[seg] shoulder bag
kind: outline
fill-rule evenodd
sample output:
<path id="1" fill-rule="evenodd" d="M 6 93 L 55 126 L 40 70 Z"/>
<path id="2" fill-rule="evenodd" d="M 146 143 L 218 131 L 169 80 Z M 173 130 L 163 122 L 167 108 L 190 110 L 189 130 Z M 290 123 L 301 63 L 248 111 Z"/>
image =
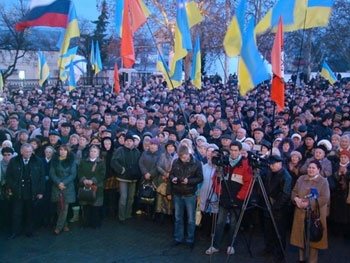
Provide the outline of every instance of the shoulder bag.
<path id="1" fill-rule="evenodd" d="M 320 209 L 319 204 L 317 199 L 315 199 L 316 204 L 316 208 L 315 211 L 311 211 L 310 218 L 310 235 L 309 240 L 312 242 L 317 242 L 321 240 L 323 236 L 323 226 L 320 217 Z M 307 217 L 306 215 L 305 222 L 305 233 L 307 233 Z"/>

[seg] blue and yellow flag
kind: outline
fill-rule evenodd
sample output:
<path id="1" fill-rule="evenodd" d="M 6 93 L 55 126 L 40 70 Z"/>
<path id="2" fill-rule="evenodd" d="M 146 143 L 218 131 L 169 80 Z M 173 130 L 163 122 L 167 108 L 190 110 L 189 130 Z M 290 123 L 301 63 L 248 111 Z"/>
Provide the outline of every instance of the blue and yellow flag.
<path id="1" fill-rule="evenodd" d="M 239 57 L 238 76 L 240 93 L 242 96 L 246 95 L 248 91 L 254 89 L 257 85 L 270 78 L 270 76 L 267 70 L 264 62 L 262 57 L 257 48 L 254 33 L 254 21 L 255 20 L 251 19 L 244 34 L 242 43 L 241 56 Z"/>
<path id="2" fill-rule="evenodd" d="M 236 12 L 235 10 L 235 15 L 232 19 L 230 24 L 228 28 L 224 39 L 223 44 L 226 54 L 230 57 L 238 56 L 240 52 L 242 44 L 242 36 L 244 32 L 245 14 L 245 6 L 246 0 L 241 0 L 240 4 L 237 7 Z"/>
<path id="3" fill-rule="evenodd" d="M 124 8 L 124 0 L 116 0 L 115 18 L 116 32 L 118 37 L 122 38 L 122 26 L 123 22 Z"/>
<path id="4" fill-rule="evenodd" d="M 41 52 L 39 50 L 38 55 L 38 70 L 39 82 L 39 86 L 42 87 L 44 82 L 49 78 L 50 74 L 48 65 L 46 61 L 45 55 Z"/>
<path id="5" fill-rule="evenodd" d="M 95 53 L 94 57 L 95 59 L 94 64 L 95 74 L 98 74 L 103 68 L 101 58 L 99 46 L 98 41 L 96 41 L 95 49 Z"/>
<path id="6" fill-rule="evenodd" d="M 65 66 L 69 60 L 64 57 L 64 54 L 66 54 L 70 45 L 71 39 L 75 38 L 80 36 L 80 34 L 76 12 L 73 2 L 72 1 L 70 8 L 68 19 L 68 23 L 67 27 L 65 31 L 64 38 L 61 46 L 59 55 L 58 66 L 60 70 L 60 78 L 62 81 L 66 80 L 66 76 L 63 72 L 65 71 Z"/>
<path id="7" fill-rule="evenodd" d="M 171 78 L 173 81 L 174 87 L 177 87 L 181 85 L 182 75 L 182 60 L 188 53 L 188 51 L 192 50 L 192 45 L 190 29 L 195 25 L 201 22 L 203 18 L 195 2 L 191 1 L 183 0 L 177 0 L 177 10 L 175 30 L 175 39 L 174 56 L 171 65 Z"/>
<path id="8" fill-rule="evenodd" d="M 329 81 L 332 85 L 337 81 L 336 75 L 334 73 L 325 61 L 324 61 L 322 66 L 321 75 L 323 77 Z"/>
<path id="9" fill-rule="evenodd" d="M 60 66 L 59 78 L 60 76 L 61 81 L 65 81 L 67 78 L 66 69 L 72 59 L 73 61 L 77 52 L 78 48 L 76 45 L 75 47 L 68 49 L 67 52 L 59 57 L 59 61 L 61 61 L 62 69 Z"/>
<path id="10" fill-rule="evenodd" d="M 158 54 L 157 64 L 156 69 L 157 67 L 157 71 L 162 72 L 165 80 L 167 84 L 169 90 L 171 90 L 173 89 L 173 85 L 172 82 L 169 77 L 170 75 L 170 70 L 168 66 L 164 60 L 161 54 Z"/>
<path id="11" fill-rule="evenodd" d="M 191 74 L 192 84 L 199 89 L 201 89 L 201 60 L 200 43 L 200 39 L 199 35 L 197 35 L 193 53 L 192 64 L 192 72 Z"/>
<path id="12" fill-rule="evenodd" d="M 69 91 L 71 91 L 75 89 L 76 87 L 76 83 L 74 71 L 74 64 L 72 60 L 71 59 L 69 66 Z"/>
<path id="13" fill-rule="evenodd" d="M 300 5 L 307 6 L 304 8 L 299 8 L 298 12 L 295 16 L 295 20 L 293 24 L 284 27 L 284 32 L 289 32 L 301 29 L 306 29 L 316 27 L 327 27 L 331 13 L 334 0 L 296 0 L 303 3 L 298 3 L 299 7 Z M 305 3 L 301 1 L 307 2 Z"/>
<path id="14" fill-rule="evenodd" d="M 255 34 L 263 34 L 269 30 L 276 31 L 278 26 L 279 18 L 282 16 L 283 26 L 286 33 L 288 26 L 294 27 L 297 22 L 302 15 L 304 19 L 307 4 L 307 0 L 278 0 L 274 7 L 269 10 L 263 19 L 256 25 L 255 30 Z"/>
<path id="15" fill-rule="evenodd" d="M 3 74 L 1 68 L 0 70 L 0 92 L 3 92 L 4 87 Z"/>

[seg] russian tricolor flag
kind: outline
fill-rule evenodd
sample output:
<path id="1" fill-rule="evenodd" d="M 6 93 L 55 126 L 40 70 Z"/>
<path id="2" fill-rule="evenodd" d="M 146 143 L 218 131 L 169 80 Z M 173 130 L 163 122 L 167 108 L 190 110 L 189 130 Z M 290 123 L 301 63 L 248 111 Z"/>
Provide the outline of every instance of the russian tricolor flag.
<path id="1" fill-rule="evenodd" d="M 70 8 L 71 0 L 32 0 L 30 4 L 30 9 L 28 13 L 24 17 L 22 20 L 16 23 L 15 28 L 17 31 L 21 31 L 28 27 L 39 26 L 58 27 L 65 28 L 67 27 L 69 10 Z"/>

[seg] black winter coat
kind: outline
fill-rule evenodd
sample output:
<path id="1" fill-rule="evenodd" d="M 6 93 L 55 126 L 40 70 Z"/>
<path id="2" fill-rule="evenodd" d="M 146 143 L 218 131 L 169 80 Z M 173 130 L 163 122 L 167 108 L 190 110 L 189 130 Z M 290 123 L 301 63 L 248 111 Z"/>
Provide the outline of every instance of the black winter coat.
<path id="1" fill-rule="evenodd" d="M 21 155 L 12 158 L 8 166 L 6 174 L 7 189 L 11 189 L 12 193 L 12 198 L 16 200 L 21 200 L 22 182 L 24 167 L 23 159 Z M 44 194 L 45 190 L 45 172 L 42 160 L 38 157 L 33 154 L 30 158 L 28 165 L 29 165 L 29 170 L 31 181 L 31 188 L 32 200 L 36 199 L 38 194 Z"/>
<path id="2" fill-rule="evenodd" d="M 195 194 L 197 190 L 197 185 L 203 181 L 203 177 L 202 166 L 200 162 L 191 156 L 191 160 L 188 162 L 182 162 L 179 158 L 174 161 L 170 172 L 169 179 L 170 184 L 167 185 L 167 195 L 171 194 L 185 196 L 190 196 Z M 172 181 L 176 176 L 179 179 L 177 184 L 172 183 Z M 189 183 L 185 184 L 180 183 L 187 177 Z"/>

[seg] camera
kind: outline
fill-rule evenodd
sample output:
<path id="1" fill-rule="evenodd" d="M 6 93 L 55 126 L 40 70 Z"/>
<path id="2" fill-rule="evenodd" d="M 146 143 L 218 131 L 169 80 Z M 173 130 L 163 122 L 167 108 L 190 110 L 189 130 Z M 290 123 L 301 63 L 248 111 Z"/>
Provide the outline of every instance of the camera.
<path id="1" fill-rule="evenodd" d="M 261 158 L 261 154 L 260 154 L 257 152 L 248 152 L 248 161 L 249 165 L 253 168 L 262 168 L 270 166 L 268 164 L 268 163 L 267 159 Z"/>
<path id="2" fill-rule="evenodd" d="M 219 149 L 221 150 L 214 150 L 212 154 L 213 154 L 212 161 L 213 164 L 218 166 L 220 167 L 224 167 L 229 165 L 229 156 L 228 151 L 224 149 Z"/>

